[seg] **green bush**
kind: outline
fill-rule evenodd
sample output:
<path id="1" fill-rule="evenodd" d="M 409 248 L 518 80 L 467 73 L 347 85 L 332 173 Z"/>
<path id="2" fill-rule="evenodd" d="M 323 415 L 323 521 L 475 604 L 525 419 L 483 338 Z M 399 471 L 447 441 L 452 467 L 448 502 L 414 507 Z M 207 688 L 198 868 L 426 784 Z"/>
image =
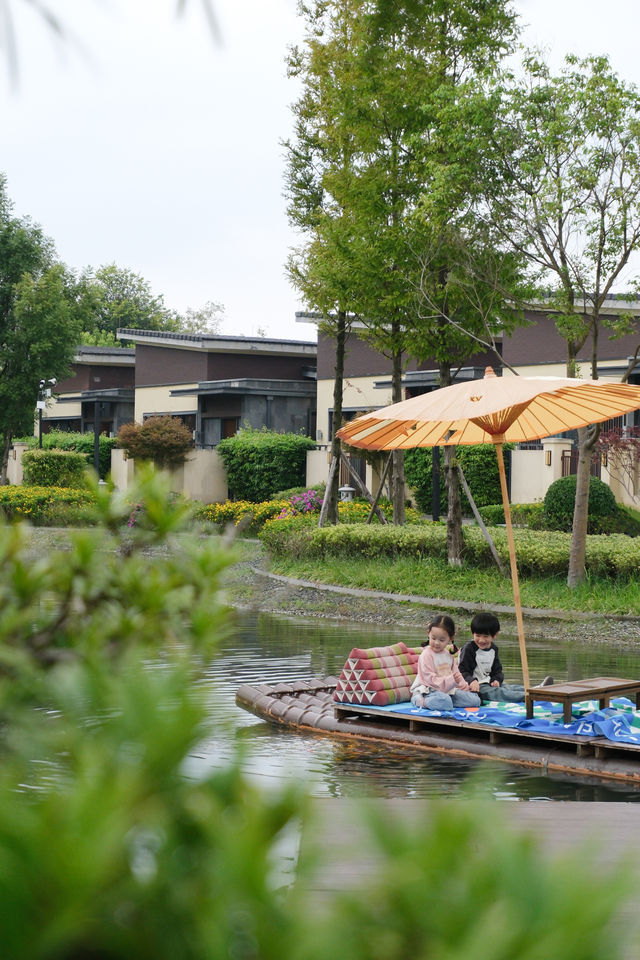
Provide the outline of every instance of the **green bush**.
<path id="1" fill-rule="evenodd" d="M 619 529 L 615 531 L 632 537 L 640 536 L 640 513 L 635 509 L 622 504 L 618 504 L 618 511 L 616 521 L 616 525 Z"/>
<path id="2" fill-rule="evenodd" d="M 306 452 L 316 447 L 315 441 L 301 435 L 276 433 L 265 429 L 259 430 L 244 428 L 233 437 L 222 440 L 216 448 L 225 465 L 231 498 L 259 503 L 269 499 L 274 491 L 299 486 L 304 483 L 306 471 Z"/>
<path id="3" fill-rule="evenodd" d="M 42 435 L 42 449 L 72 450 L 84 454 L 87 463 L 93 467 L 94 461 L 95 440 L 93 432 L 84 433 L 53 430 Z M 99 475 L 101 479 L 106 479 L 111 469 L 111 452 L 117 445 L 117 440 L 100 434 L 99 438 Z M 23 438 L 29 444 L 30 450 L 38 446 L 38 440 L 35 436 Z"/>
<path id="4" fill-rule="evenodd" d="M 501 498 L 500 482 L 496 454 L 493 445 L 460 446 L 456 448 L 456 458 L 461 466 L 477 507 L 498 503 Z M 423 513 L 432 514 L 432 448 L 416 448 L 405 451 L 405 473 L 406 481 L 414 495 L 417 506 Z M 447 500 L 444 473 L 444 454 L 441 449 L 440 509 L 442 514 L 447 514 Z M 461 499 L 463 512 L 466 516 L 471 513 L 471 507 L 461 487 Z M 504 448 L 507 452 L 513 445 L 508 444 Z"/>
<path id="5" fill-rule="evenodd" d="M 550 530 L 572 531 L 577 479 L 576 475 L 570 475 L 556 480 L 549 486 L 544 499 L 545 522 Z M 618 514 L 618 506 L 610 487 L 599 479 L 591 475 L 589 489 L 588 522 L 588 533 L 609 532 L 608 527 L 612 530 Z"/>
<path id="6" fill-rule="evenodd" d="M 38 486 L 72 487 L 79 488 L 84 487 L 84 477 L 88 466 L 84 454 L 70 451 L 37 449 L 25 451 L 22 458 L 23 474 L 23 483 Z"/>

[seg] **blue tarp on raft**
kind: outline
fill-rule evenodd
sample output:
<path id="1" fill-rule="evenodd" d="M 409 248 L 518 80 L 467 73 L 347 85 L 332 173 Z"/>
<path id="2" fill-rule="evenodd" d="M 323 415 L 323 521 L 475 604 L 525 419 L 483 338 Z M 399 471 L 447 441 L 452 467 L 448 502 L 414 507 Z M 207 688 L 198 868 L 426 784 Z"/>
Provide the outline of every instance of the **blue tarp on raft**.
<path id="1" fill-rule="evenodd" d="M 369 709 L 389 713 L 447 718 L 485 725 L 524 729 L 556 736 L 603 737 L 608 740 L 640 745 L 640 727 L 633 722 L 640 724 L 640 716 L 634 710 L 634 704 L 627 698 L 621 697 L 611 700 L 611 707 L 601 710 L 597 709 L 597 701 L 587 701 L 574 704 L 572 712 L 578 716 L 568 725 L 553 717 L 562 715 L 563 710 L 561 705 L 536 700 L 533 718 L 527 719 L 524 704 L 505 704 L 447 711 L 436 711 L 417 708 L 410 703 L 393 704 Z"/>

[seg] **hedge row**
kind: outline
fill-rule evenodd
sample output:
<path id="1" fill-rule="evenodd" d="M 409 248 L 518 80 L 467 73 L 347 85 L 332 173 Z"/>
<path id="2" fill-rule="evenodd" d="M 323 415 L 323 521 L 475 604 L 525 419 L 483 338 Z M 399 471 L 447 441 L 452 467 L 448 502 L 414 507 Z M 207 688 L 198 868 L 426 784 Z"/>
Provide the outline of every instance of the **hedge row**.
<path id="1" fill-rule="evenodd" d="M 308 437 L 289 433 L 281 434 L 264 428 L 259 430 L 245 427 L 235 435 L 221 440 L 216 449 L 223 461 L 227 475 L 228 486 L 232 497 L 259 503 L 272 496 L 275 491 L 290 488 L 304 483 L 307 451 L 315 449 L 316 443 Z"/>
<path id="2" fill-rule="evenodd" d="M 83 484 L 84 475 L 87 468 L 86 454 L 69 450 L 49 449 L 27 450 L 22 457 L 23 473 L 23 482 L 27 485 L 47 487 L 52 486 L 64 488 L 80 488 Z"/>
<path id="3" fill-rule="evenodd" d="M 268 521 L 259 536 L 269 552 L 276 556 L 324 558 L 341 557 L 374 559 L 402 557 L 447 559 L 446 526 L 427 522 L 422 525 L 399 527 L 348 524 L 319 528 L 306 518 L 294 518 Z M 541 532 L 515 528 L 514 535 L 518 568 L 521 573 L 535 577 L 565 575 L 568 568 L 571 535 L 559 532 Z M 621 534 L 608 535 L 591 535 L 587 537 L 586 567 L 589 574 L 624 579 L 635 577 L 640 566 L 640 544 L 638 540 Z M 463 562 L 472 567 L 491 567 L 494 562 L 488 545 L 480 529 L 469 525 L 463 528 L 464 551 Z M 494 527 L 491 531 L 497 551 L 507 565 L 509 560 L 506 530 Z"/>
<path id="4" fill-rule="evenodd" d="M 95 439 L 93 432 L 84 433 L 69 431 L 53 430 L 44 434 L 42 438 L 42 448 L 48 450 L 52 449 L 74 451 L 84 454 L 87 464 L 93 467 L 94 461 Z M 105 479 L 111 468 L 111 452 L 117 445 L 117 439 L 108 437 L 104 435 L 99 435 L 99 473 L 101 479 Z M 30 449 L 37 448 L 38 444 L 38 437 L 30 436 L 19 439 L 28 443 Z"/>
<path id="5" fill-rule="evenodd" d="M 480 445 L 460 446 L 456 449 L 455 458 L 462 468 L 477 507 L 498 502 L 501 495 L 501 490 L 497 460 L 493 445 Z M 405 473 L 406 481 L 414 495 L 417 506 L 426 514 L 432 514 L 432 447 L 405 450 Z M 447 515 L 447 496 L 444 472 L 444 451 L 441 450 L 440 465 L 441 472 L 440 485 L 440 514 Z M 471 515 L 471 507 L 461 486 L 460 492 L 463 514 Z M 504 449 L 508 453 L 513 448 L 513 444 L 506 444 Z"/>

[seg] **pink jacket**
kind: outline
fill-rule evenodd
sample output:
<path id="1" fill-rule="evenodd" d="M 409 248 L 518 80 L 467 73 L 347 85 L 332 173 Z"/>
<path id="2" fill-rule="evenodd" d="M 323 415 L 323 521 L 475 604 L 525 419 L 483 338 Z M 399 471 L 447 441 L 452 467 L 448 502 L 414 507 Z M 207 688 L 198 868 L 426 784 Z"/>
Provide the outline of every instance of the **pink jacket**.
<path id="1" fill-rule="evenodd" d="M 423 685 L 431 689 L 446 693 L 455 689 L 466 691 L 470 689 L 469 683 L 464 679 L 459 670 L 456 661 L 452 655 L 447 653 L 451 666 L 450 672 L 444 675 L 438 673 L 435 667 L 432 647 L 425 647 L 419 657 L 417 667 L 417 675 L 413 686 Z"/>

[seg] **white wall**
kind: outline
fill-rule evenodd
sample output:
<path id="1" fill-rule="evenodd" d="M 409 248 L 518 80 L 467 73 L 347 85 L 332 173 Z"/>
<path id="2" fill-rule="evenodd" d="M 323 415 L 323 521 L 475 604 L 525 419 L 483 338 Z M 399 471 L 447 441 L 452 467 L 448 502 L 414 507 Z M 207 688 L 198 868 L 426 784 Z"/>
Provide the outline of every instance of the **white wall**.
<path id="1" fill-rule="evenodd" d="M 543 499 L 549 486 L 562 476 L 562 452 L 571 449 L 571 441 L 557 438 L 544 440 L 542 450 L 514 449 L 511 454 L 511 502 L 517 504 L 532 503 Z"/>
<path id="2" fill-rule="evenodd" d="M 190 452 L 188 462 L 172 470 L 172 488 L 175 492 L 182 493 L 188 498 L 200 500 L 204 503 L 223 502 L 229 497 L 225 469 L 221 458 L 215 450 L 197 450 Z M 125 459 L 124 450 L 114 449 L 111 454 L 111 477 L 117 489 L 126 490 L 133 481 L 135 469 L 135 460 Z"/>
<path id="3" fill-rule="evenodd" d="M 22 456 L 25 450 L 29 448 L 25 442 L 15 442 L 9 452 L 9 457 L 7 469 L 7 479 L 10 484 L 15 485 L 21 485 L 23 480 Z"/>

